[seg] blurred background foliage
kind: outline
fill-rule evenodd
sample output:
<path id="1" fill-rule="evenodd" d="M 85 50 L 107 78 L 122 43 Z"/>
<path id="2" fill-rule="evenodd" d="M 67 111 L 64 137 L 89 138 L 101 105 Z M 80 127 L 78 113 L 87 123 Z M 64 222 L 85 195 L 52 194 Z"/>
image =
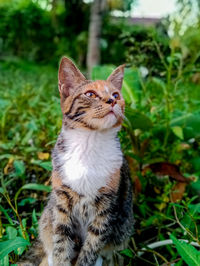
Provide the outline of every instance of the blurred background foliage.
<path id="1" fill-rule="evenodd" d="M 126 101 L 126 117 L 120 134 L 121 146 L 130 166 L 134 189 L 135 232 L 127 249 L 120 253 L 125 259 L 125 265 L 200 265 L 199 243 L 200 197 L 200 35 L 200 2 L 196 0 L 177 0 L 177 12 L 152 24 L 147 25 L 131 23 L 130 15 L 137 1 L 108 1 L 102 1 L 102 25 L 99 39 L 100 59 L 99 64 L 93 67 L 91 75 L 93 79 L 105 79 L 117 65 L 127 62 L 122 92 Z M 20 256 L 37 236 L 38 219 L 46 202 L 47 194 L 50 190 L 51 158 L 50 154 L 60 130 L 62 121 L 57 86 L 57 67 L 61 56 L 65 55 L 73 59 L 87 76 L 87 59 L 92 7 L 95 1 L 67 0 L 0 0 L 0 165 L 1 169 L 0 206 L 0 265 L 15 265 Z M 116 16 L 115 10 L 121 11 L 121 16 Z M 183 239 L 191 244 L 181 242 L 176 239 Z"/>

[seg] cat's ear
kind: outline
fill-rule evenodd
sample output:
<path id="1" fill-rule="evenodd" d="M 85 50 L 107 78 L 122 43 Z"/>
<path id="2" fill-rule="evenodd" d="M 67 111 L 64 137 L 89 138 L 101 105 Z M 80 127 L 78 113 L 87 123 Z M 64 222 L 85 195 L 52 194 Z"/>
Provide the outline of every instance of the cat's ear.
<path id="1" fill-rule="evenodd" d="M 124 73 L 125 64 L 124 64 L 122 65 L 121 65 L 114 70 L 108 78 L 107 81 L 111 82 L 117 89 L 121 90 L 123 81 Z"/>
<path id="2" fill-rule="evenodd" d="M 58 84 L 60 95 L 64 97 L 65 98 L 72 94 L 73 94 L 74 90 L 75 89 L 82 84 L 85 83 L 86 79 L 80 71 L 71 60 L 66 57 L 63 57 L 61 60 L 59 68 L 58 77 Z"/>

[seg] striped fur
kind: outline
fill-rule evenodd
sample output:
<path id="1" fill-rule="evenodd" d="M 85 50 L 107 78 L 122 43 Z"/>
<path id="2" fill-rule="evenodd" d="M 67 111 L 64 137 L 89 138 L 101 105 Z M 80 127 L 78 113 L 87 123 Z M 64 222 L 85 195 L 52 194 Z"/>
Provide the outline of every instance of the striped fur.
<path id="1" fill-rule="evenodd" d="M 124 66 L 118 67 L 106 81 L 88 81 L 68 58 L 63 58 L 60 65 L 59 74 L 59 88 L 61 99 L 61 107 L 63 114 L 63 126 L 52 154 L 53 160 L 52 185 L 53 189 L 40 220 L 39 233 L 40 237 L 38 246 L 43 252 L 40 257 L 31 256 L 35 258 L 18 265 L 62 266 L 66 265 L 87 266 L 101 265 L 102 257 L 108 265 L 113 265 L 112 251 L 124 248 L 133 230 L 132 195 L 132 189 L 128 167 L 123 157 L 117 135 L 123 120 L 124 102 L 120 89 L 122 84 Z"/>

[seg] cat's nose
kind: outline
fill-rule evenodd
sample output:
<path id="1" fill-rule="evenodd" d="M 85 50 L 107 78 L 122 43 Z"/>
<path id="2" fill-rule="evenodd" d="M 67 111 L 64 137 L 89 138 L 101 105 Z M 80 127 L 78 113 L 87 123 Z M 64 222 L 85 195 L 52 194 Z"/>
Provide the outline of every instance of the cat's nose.
<path id="1" fill-rule="evenodd" d="M 116 100 L 115 100 L 111 98 L 110 97 L 106 103 L 111 104 L 113 107 L 116 103 Z"/>

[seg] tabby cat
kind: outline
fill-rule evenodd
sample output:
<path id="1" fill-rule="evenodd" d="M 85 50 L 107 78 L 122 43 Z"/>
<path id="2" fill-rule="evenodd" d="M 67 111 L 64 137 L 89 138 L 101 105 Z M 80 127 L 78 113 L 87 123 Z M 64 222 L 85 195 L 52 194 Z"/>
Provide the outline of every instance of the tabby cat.
<path id="1" fill-rule="evenodd" d="M 121 93 L 124 71 L 124 65 L 119 66 L 106 80 L 91 81 L 86 79 L 69 58 L 64 57 L 61 61 L 58 75 L 63 119 L 62 129 L 52 153 L 53 161 L 52 184 L 52 191 L 39 223 L 39 240 L 34 245 L 34 251 L 29 251 L 25 256 L 24 261 L 17 265 L 22 265 L 69 266 L 67 265 L 85 266 L 102 265 L 102 257 L 104 260 L 103 265 L 113 265 L 112 256 L 113 250 L 123 249 L 133 230 L 132 196 L 132 189 L 127 165 L 123 157 L 117 135 L 124 117 L 124 101 Z"/>

